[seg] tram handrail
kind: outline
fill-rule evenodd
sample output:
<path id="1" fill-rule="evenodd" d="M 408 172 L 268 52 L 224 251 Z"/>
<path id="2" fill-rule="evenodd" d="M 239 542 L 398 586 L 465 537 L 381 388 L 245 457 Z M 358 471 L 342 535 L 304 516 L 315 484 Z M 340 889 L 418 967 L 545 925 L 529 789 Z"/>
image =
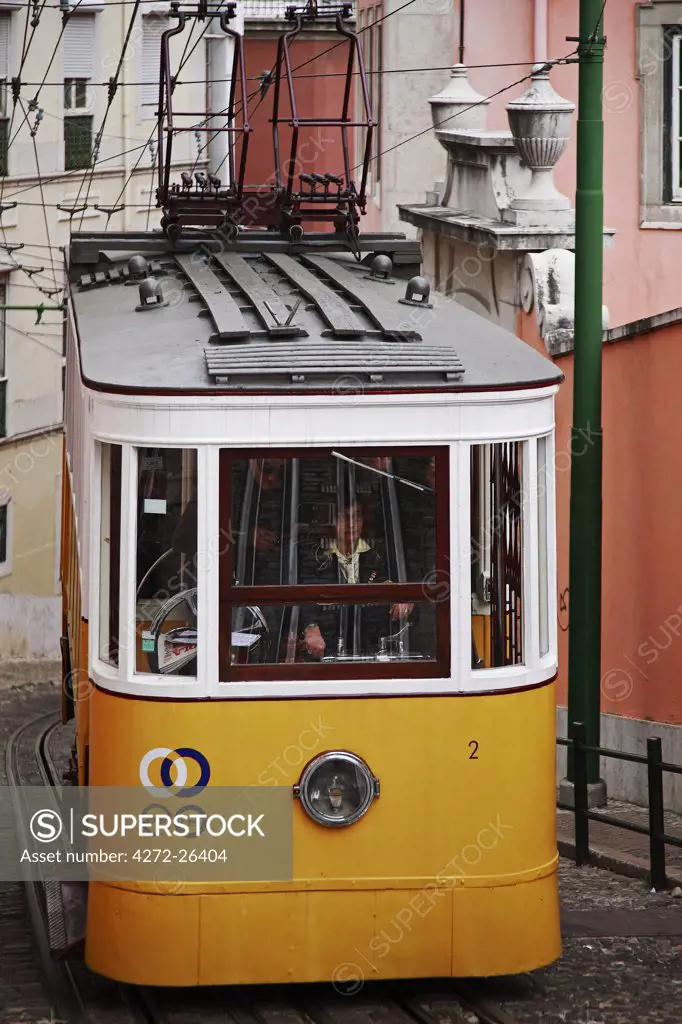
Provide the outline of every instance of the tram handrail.
<path id="1" fill-rule="evenodd" d="M 596 822 L 649 837 L 650 886 L 657 891 L 664 890 L 668 884 L 666 868 L 666 845 L 682 849 L 682 838 L 666 833 L 663 782 L 665 773 L 682 776 L 682 766 L 662 761 L 662 740 L 658 737 L 647 738 L 647 756 L 586 744 L 584 723 L 571 724 L 570 737 L 557 737 L 557 746 L 567 747 L 573 770 L 574 792 L 573 805 L 557 800 L 557 809 L 573 812 L 575 825 L 575 861 L 578 866 L 590 863 L 589 821 Z M 589 809 L 588 764 L 595 756 L 647 766 L 648 826 L 621 819 L 613 815 Z"/>

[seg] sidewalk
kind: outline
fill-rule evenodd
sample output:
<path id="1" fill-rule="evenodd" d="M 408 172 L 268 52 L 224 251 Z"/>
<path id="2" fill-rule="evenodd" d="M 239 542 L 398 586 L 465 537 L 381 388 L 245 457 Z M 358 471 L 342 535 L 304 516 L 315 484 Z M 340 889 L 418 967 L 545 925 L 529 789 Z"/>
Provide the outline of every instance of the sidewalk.
<path id="1" fill-rule="evenodd" d="M 608 825 L 589 820 L 589 839 L 592 864 L 632 877 L 649 879 L 649 837 Z M 637 825 L 648 827 L 648 809 L 616 800 L 609 800 L 607 807 L 595 810 Z M 557 810 L 557 836 L 560 855 L 575 859 L 574 816 L 572 812 Z M 682 886 L 682 848 L 666 845 L 666 869 L 669 887 Z M 682 840 L 682 815 L 665 812 L 665 830 L 666 834 Z"/>

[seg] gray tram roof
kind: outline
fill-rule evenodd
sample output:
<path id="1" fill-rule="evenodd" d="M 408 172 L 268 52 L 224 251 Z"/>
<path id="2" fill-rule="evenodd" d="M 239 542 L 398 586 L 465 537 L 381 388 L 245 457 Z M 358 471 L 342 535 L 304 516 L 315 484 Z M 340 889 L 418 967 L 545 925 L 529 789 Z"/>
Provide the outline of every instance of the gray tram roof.
<path id="1" fill-rule="evenodd" d="M 80 347 L 83 376 L 88 385 L 102 390 L 145 393 L 281 392 L 357 390 L 494 390 L 557 383 L 563 376 L 555 364 L 510 333 L 432 290 L 429 309 L 405 304 L 407 278 L 418 274 L 419 249 L 400 235 L 362 236 L 361 249 L 369 262 L 376 253 L 391 253 L 395 268 L 390 282 L 370 279 L 368 265 L 358 263 L 329 236 L 316 235 L 296 247 L 266 232 L 247 232 L 229 246 L 207 234 L 172 245 L 159 233 L 119 235 L 74 234 L 69 253 L 70 296 Z M 138 280 L 132 281 L 127 261 L 135 254 L 148 260 L 148 275 L 161 283 L 162 303 L 142 309 Z"/>

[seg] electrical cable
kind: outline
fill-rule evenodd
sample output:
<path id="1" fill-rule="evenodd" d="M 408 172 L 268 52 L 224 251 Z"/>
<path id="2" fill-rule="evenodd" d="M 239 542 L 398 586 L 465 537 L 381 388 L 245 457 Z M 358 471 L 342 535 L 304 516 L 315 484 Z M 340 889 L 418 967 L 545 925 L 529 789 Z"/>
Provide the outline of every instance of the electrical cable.
<path id="1" fill-rule="evenodd" d="M 448 71 L 452 71 L 452 65 L 412 68 L 396 68 L 365 71 L 367 77 L 395 74 L 404 74 Z M 534 66 L 537 62 L 530 60 L 467 65 L 467 70 L 478 69 L 492 69 L 508 67 Z M 346 71 L 340 72 L 325 72 L 316 74 L 295 76 L 299 80 L 321 79 L 339 77 L 346 78 Z M 181 79 L 175 78 L 175 86 L 200 85 L 208 84 L 206 79 Z M 119 88 L 138 87 L 157 85 L 157 82 L 132 81 L 119 83 Z M 231 77 L 210 79 L 210 83 L 216 83 L 231 82 Z M 246 76 L 246 81 L 262 82 L 262 75 Z M 63 82 L 46 82 L 44 87 L 52 87 L 63 88 Z M 90 87 L 108 87 L 108 82 L 90 82 Z M 22 86 L 34 86 L 40 83 L 25 81 Z M 359 76 L 359 72 L 352 72 L 353 77 Z"/>
<path id="2" fill-rule="evenodd" d="M 32 44 L 36 34 L 36 30 L 40 22 L 40 17 L 45 5 L 45 0 L 43 6 L 34 21 L 33 30 L 27 42 L 29 10 L 27 14 L 19 73 L 17 80 L 20 84 L 20 73 L 23 68 Z M 7 131 L 8 144 L 7 149 L 9 154 L 12 142 L 12 138 L 16 139 L 17 134 L 27 119 L 27 115 L 22 106 L 22 113 L 25 118 L 13 138 L 12 135 L 12 129 L 16 114 L 20 85 L 18 85 L 16 93 L 13 94 L 13 108 Z M 11 248 L 7 244 L 6 233 L 2 220 L 5 177 L 3 176 L 0 186 L 0 227 L 10 260 L 15 264 L 18 262 L 14 259 Z M 58 39 L 49 65 L 44 76 L 45 81 L 53 60 L 66 24 L 67 19 L 65 16 L 62 20 L 62 29 Z M 37 101 L 40 90 L 40 87 L 33 101 L 29 102 L 29 111 L 33 109 L 37 109 Z M 42 196 L 42 185 L 39 174 L 39 182 Z M 77 8 L 83 0 L 78 0 Z"/>

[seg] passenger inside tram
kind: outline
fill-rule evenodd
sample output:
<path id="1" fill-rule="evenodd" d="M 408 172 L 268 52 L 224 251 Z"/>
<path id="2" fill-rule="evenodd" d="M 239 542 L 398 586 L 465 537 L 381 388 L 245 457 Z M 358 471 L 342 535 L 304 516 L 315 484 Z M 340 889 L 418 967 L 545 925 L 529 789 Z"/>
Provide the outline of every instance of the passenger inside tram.
<path id="1" fill-rule="evenodd" d="M 435 460 L 431 457 L 351 457 L 335 452 L 318 457 L 254 459 L 236 457 L 230 460 L 231 492 L 229 535 L 220 544 L 220 557 L 230 548 L 232 587 L 314 586 L 320 589 L 314 603 L 299 604 L 253 599 L 251 606 L 233 606 L 230 619 L 232 664 L 275 663 L 404 657 L 433 658 L 435 647 L 435 608 L 431 602 L 371 601 L 354 594 L 349 603 L 324 601 L 326 586 L 432 582 L 435 565 Z M 185 451 L 143 450 L 140 464 L 138 527 L 138 671 L 185 674 L 196 674 L 197 496 L 195 463 Z M 149 543 L 154 528 L 161 542 Z"/>
<path id="2" fill-rule="evenodd" d="M 232 521 L 249 527 L 240 529 L 233 562 L 234 585 L 296 585 L 321 587 L 320 600 L 312 604 L 258 606 L 269 625 L 267 644 L 260 642 L 247 652 L 237 638 L 236 660 L 240 663 L 367 659 L 378 655 L 432 657 L 435 644 L 435 610 L 425 602 L 393 602 L 331 603 L 324 600 L 324 588 L 333 584 L 368 585 L 375 583 L 421 583 L 435 568 L 435 478 L 433 457 L 416 457 L 399 461 L 386 456 L 353 458 L 334 451 L 327 456 L 283 459 L 281 488 L 277 488 L 267 522 L 263 520 L 267 506 L 259 490 L 247 486 L 246 460 L 234 459 L 232 474 Z M 253 609 L 238 609 L 232 616 L 233 643 L 240 630 L 252 638 Z M 262 530 L 267 543 L 260 558 L 246 557 L 246 549 L 253 549 Z"/>
<path id="3" fill-rule="evenodd" d="M 326 539 L 328 543 L 320 548 L 317 570 L 313 578 L 299 581 L 303 583 L 333 584 L 337 583 L 360 584 L 384 583 L 389 580 L 385 560 L 365 537 L 370 535 L 364 524 L 370 522 L 373 510 L 363 498 L 354 496 L 347 487 L 342 500 L 338 502 L 334 530 Z M 391 620 L 395 621 L 413 614 L 414 604 L 392 604 L 387 610 L 385 605 L 369 603 L 361 606 L 335 606 L 329 605 L 303 606 L 301 614 L 303 643 L 306 651 L 312 658 L 322 658 L 327 650 L 342 654 L 362 648 L 376 648 L 382 635 L 394 633 L 397 627 L 391 628 Z"/>

